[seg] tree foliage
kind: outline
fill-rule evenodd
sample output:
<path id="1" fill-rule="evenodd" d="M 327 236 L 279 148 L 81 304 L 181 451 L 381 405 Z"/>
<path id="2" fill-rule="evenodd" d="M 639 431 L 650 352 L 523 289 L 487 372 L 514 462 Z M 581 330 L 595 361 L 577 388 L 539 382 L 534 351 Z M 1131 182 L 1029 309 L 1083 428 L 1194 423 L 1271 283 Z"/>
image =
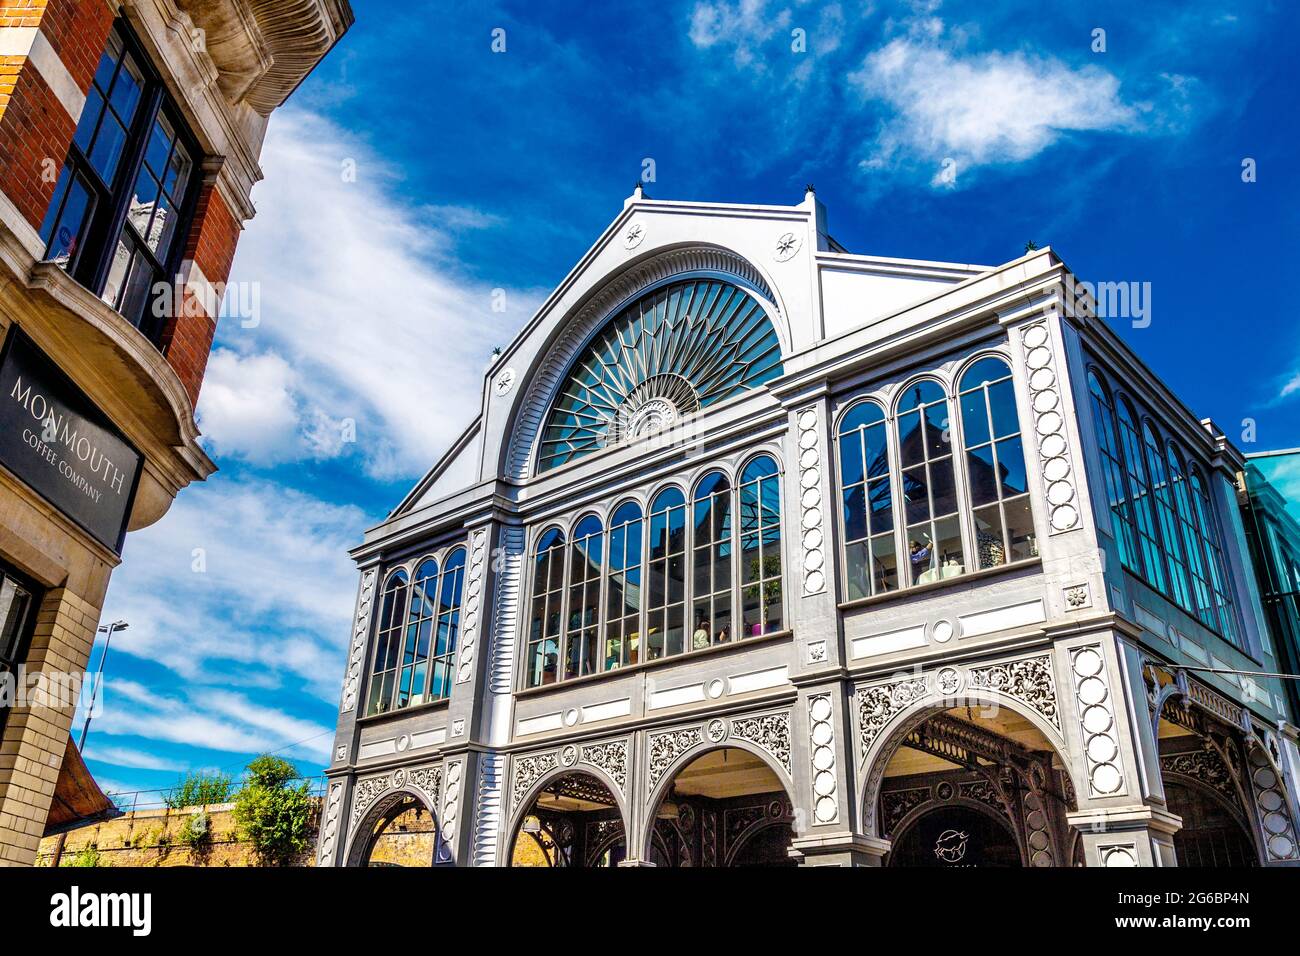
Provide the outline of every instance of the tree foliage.
<path id="1" fill-rule="evenodd" d="M 172 809 L 179 809 L 185 807 L 205 806 L 228 802 L 234 784 L 230 776 L 217 773 L 191 772 L 179 780 L 176 786 L 164 795 L 165 804 Z"/>
<path id="2" fill-rule="evenodd" d="M 241 831 L 253 847 L 263 865 L 280 866 L 291 865 L 310 843 L 313 806 L 308 781 L 293 785 L 299 776 L 296 766 L 281 758 L 264 755 L 253 760 L 246 769 L 246 784 L 235 797 L 234 818 Z"/>

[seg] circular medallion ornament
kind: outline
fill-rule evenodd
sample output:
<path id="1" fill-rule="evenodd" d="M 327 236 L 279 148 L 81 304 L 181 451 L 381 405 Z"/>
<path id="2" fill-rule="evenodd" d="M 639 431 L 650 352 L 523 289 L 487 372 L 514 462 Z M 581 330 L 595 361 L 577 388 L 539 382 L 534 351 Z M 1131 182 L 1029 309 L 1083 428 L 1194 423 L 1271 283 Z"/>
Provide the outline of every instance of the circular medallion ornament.
<path id="1" fill-rule="evenodd" d="M 783 262 L 787 261 L 797 254 L 801 246 L 801 237 L 796 233 L 792 231 L 784 233 L 777 239 L 773 258 L 778 262 Z"/>
<path id="2" fill-rule="evenodd" d="M 726 735 L 726 727 L 724 722 L 719 719 L 714 719 L 707 726 L 706 733 L 710 741 L 717 743 L 723 740 Z"/>
<path id="3" fill-rule="evenodd" d="M 516 379 L 517 374 L 513 368 L 506 368 L 496 379 L 494 385 L 495 393 L 499 396 L 504 396 L 510 392 Z"/>
<path id="4" fill-rule="evenodd" d="M 960 672 L 953 668 L 947 667 L 940 670 L 936 676 L 936 687 L 939 692 L 946 695 L 956 694 L 962 687 L 962 678 Z"/>
<path id="5" fill-rule="evenodd" d="M 560 754 L 560 761 L 566 766 L 572 767 L 577 761 L 577 748 L 573 745 L 567 745 L 562 750 Z"/>
<path id="6" fill-rule="evenodd" d="M 623 233 L 623 244 L 626 249 L 630 250 L 639 246 L 644 239 L 646 232 L 646 228 L 643 222 L 630 222 Z"/>

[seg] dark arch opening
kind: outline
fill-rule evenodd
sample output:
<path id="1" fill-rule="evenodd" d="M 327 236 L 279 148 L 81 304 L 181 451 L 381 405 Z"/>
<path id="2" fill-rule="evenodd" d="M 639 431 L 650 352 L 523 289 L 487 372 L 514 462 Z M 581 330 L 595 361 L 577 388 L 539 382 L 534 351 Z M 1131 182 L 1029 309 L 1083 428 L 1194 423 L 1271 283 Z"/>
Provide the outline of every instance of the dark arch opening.
<path id="1" fill-rule="evenodd" d="M 662 867 L 766 867 L 798 865 L 789 852 L 794 835 L 794 808 L 781 778 L 764 759 L 746 749 L 724 746 L 704 753 L 685 764 L 674 775 L 655 806 L 649 862 Z"/>
<path id="2" fill-rule="evenodd" d="M 535 795 L 517 825 L 510 849 L 510 866 L 517 867 L 596 868 L 617 866 L 626 856 L 626 835 L 618 802 L 606 784 L 592 774 L 574 771 L 556 777 Z"/>
<path id="3" fill-rule="evenodd" d="M 436 820 L 422 801 L 410 794 L 402 794 L 368 818 L 369 822 L 363 832 L 358 834 L 359 848 L 353 855 L 355 866 L 378 867 L 421 867 L 433 865 L 437 836 Z"/>

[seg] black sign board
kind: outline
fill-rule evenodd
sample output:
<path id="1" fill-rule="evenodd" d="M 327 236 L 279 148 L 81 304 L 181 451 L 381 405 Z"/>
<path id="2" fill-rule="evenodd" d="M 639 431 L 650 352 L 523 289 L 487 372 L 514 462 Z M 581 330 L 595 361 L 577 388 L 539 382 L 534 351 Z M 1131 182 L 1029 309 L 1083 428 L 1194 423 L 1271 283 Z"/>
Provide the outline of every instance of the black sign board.
<path id="1" fill-rule="evenodd" d="M 71 379 L 15 325 L 0 356 L 0 462 L 61 512 L 115 553 L 120 553 L 143 458 Z"/>

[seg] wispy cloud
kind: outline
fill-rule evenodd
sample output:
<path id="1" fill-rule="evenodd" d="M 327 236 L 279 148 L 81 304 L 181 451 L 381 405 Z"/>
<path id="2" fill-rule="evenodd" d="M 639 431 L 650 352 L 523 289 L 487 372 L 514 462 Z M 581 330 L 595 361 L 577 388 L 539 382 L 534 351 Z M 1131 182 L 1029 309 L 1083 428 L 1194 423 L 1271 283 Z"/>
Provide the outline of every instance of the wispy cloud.
<path id="1" fill-rule="evenodd" d="M 237 483 L 220 474 L 181 495 L 163 521 L 128 537 L 126 567 L 112 580 L 104 619 L 126 618 L 132 626 L 114 639 L 113 650 L 166 666 L 180 678 L 197 684 L 212 680 L 249 687 L 304 686 L 320 698 L 333 701 L 342 675 L 342 659 L 356 586 L 356 572 L 346 553 L 368 521 L 364 512 L 355 506 L 331 504 L 273 482 L 246 478 Z"/>
<path id="2" fill-rule="evenodd" d="M 103 713 L 95 721 L 96 735 L 129 736 L 239 754 L 279 751 L 289 755 L 323 760 L 329 750 L 331 728 L 296 718 L 279 710 L 258 705 L 246 696 L 226 691 L 204 691 L 185 697 L 160 695 L 155 689 L 132 681 L 119 679 L 106 682 Z"/>
<path id="3" fill-rule="evenodd" d="M 935 184 L 954 185 L 965 171 L 978 166 L 1028 161 L 1070 132 L 1133 129 L 1139 113 L 1121 99 L 1119 78 L 1095 65 L 1073 68 L 1060 60 L 1021 53 L 986 52 L 962 55 L 926 39 L 899 37 L 867 56 L 862 68 L 850 75 L 850 81 L 866 99 L 883 101 L 891 112 L 882 121 L 864 167 L 878 170 L 897 162 L 929 164 L 936 172 Z"/>
<path id="4" fill-rule="evenodd" d="M 473 415 L 493 346 L 506 343 L 531 311 L 538 297 L 528 291 L 495 287 L 464 274 L 452 258 L 463 235 L 501 226 L 500 216 L 465 206 L 424 206 L 403 194 L 400 175 L 369 145 L 321 116 L 289 108 L 273 117 L 262 160 L 267 182 L 257 189 L 258 218 L 240 243 L 233 281 L 258 284 L 258 322 L 224 322 L 199 405 L 200 424 L 215 454 L 262 465 L 353 455 L 356 466 L 381 479 L 415 476 L 427 469 Z"/>

